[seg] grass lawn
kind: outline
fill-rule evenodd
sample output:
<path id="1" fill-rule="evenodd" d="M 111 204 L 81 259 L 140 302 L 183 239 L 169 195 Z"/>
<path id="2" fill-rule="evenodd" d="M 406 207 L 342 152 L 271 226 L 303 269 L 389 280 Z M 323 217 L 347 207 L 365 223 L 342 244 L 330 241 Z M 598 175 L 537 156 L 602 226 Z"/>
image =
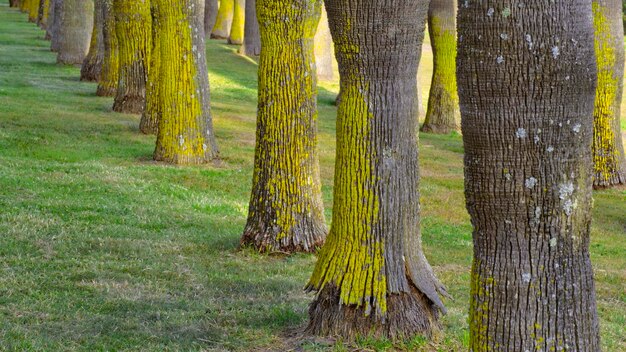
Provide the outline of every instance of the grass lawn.
<path id="1" fill-rule="evenodd" d="M 307 320 L 307 306 L 313 297 L 302 290 L 316 261 L 314 255 L 266 256 L 236 249 L 246 218 L 253 159 L 256 98 L 256 63 L 235 54 L 235 48 L 213 40 L 207 45 L 216 133 L 221 148 L 222 162 L 219 166 L 173 167 L 151 162 L 155 137 L 140 135 L 137 116 L 111 113 L 112 98 L 95 97 L 96 84 L 78 82 L 79 68 L 57 65 L 42 32 L 21 14 L 4 3 L 0 5 L 0 351 L 51 351 L 158 350 L 213 351 L 286 350 L 300 346 L 305 351 L 368 349 L 375 350 L 466 351 L 468 336 L 467 319 L 470 265 L 472 253 L 471 229 L 463 198 L 462 141 L 457 134 L 445 136 L 421 135 L 423 220 L 422 226 L 426 255 L 455 300 L 448 300 L 449 314 L 442 318 L 442 329 L 432 342 L 419 338 L 395 346 L 386 341 L 363 340 L 349 347 L 338 341 L 302 339 L 292 336 Z M 626 189 L 596 192 L 591 250 L 596 272 L 602 343 L 606 351 L 626 350 L 626 193 Z M 335 109 L 332 104 L 337 90 L 337 83 L 321 83 L 319 99 L 321 164 L 326 215 L 330 220 L 334 153 Z M 421 72 L 429 72 L 430 52 L 426 51 Z M 422 96 L 427 97 L 429 79 L 422 77 Z"/>

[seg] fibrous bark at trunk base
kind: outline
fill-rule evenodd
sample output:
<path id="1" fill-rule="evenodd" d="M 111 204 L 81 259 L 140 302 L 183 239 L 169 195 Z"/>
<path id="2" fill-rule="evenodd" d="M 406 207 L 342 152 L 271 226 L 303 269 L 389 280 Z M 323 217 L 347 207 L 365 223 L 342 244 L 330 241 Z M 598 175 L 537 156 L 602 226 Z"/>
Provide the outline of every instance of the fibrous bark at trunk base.
<path id="1" fill-rule="evenodd" d="M 246 0 L 235 0 L 233 12 L 233 21 L 232 21 L 230 34 L 228 40 L 228 44 L 239 45 L 243 44 L 244 35 L 245 19 L 245 4 Z"/>
<path id="2" fill-rule="evenodd" d="M 145 107 L 140 122 L 140 131 L 145 134 L 157 134 L 160 115 L 159 79 L 160 75 L 160 53 L 159 24 L 156 15 L 158 8 L 154 2 L 151 3 L 152 21 L 152 47 L 148 69 L 148 79 L 146 83 L 146 94 Z"/>
<path id="3" fill-rule="evenodd" d="M 593 128 L 592 121 L 596 81 L 591 2 L 586 0 L 561 0 L 525 2 L 525 6 L 519 6 L 517 1 L 508 0 L 499 2 L 459 1 L 459 49 L 457 66 L 465 157 L 465 180 L 467 207 L 473 223 L 474 257 L 471 276 L 470 311 L 470 351 L 600 351 L 593 273 L 589 255 L 589 239 L 591 215 L 592 166 L 591 145 Z"/>
<path id="4" fill-rule="evenodd" d="M 159 79 L 157 84 L 160 104 L 159 108 L 160 116 L 156 149 L 154 155 L 155 160 L 178 164 L 197 164 L 209 162 L 218 156 L 218 150 L 213 131 L 210 103 L 210 92 L 205 54 L 204 15 L 204 0 L 154 0 L 157 4 L 154 15 L 159 25 Z"/>
<path id="5" fill-rule="evenodd" d="M 332 80 L 334 77 L 333 65 L 334 61 L 333 42 L 329 27 L 327 14 L 324 6 L 322 9 L 322 14 L 315 37 L 315 55 L 318 79 L 327 80 Z"/>
<path id="6" fill-rule="evenodd" d="M 93 0 L 63 0 L 61 6 L 60 13 L 61 15 L 58 30 L 58 51 L 57 62 L 64 64 L 81 64 L 86 56 L 89 48 L 93 23 L 94 4 Z"/>
<path id="7" fill-rule="evenodd" d="M 245 15 L 244 42 L 240 50 L 240 54 L 252 57 L 259 56 L 261 51 L 261 45 L 259 27 L 256 11 L 256 0 L 246 0 L 245 7 Z"/>
<path id="8" fill-rule="evenodd" d="M 457 121 L 460 115 L 456 79 L 456 55 L 457 51 L 456 34 L 456 0 L 431 0 L 429 5 L 428 24 L 434 61 L 433 74 L 429 95 L 427 113 L 421 131 L 441 134 L 445 134 L 458 129 Z"/>
<path id="9" fill-rule="evenodd" d="M 103 38 L 104 54 L 102 67 L 96 95 L 101 96 L 114 96 L 116 92 L 119 79 L 119 46 L 115 29 L 115 17 L 113 11 L 113 0 L 104 0 L 103 15 Z"/>
<path id="10" fill-rule="evenodd" d="M 219 8 L 218 0 L 205 0 L 205 7 L 204 24 L 205 36 L 209 39 L 212 31 L 212 30 L 215 25 Z"/>
<path id="11" fill-rule="evenodd" d="M 89 51 L 85 59 L 82 63 L 80 81 L 99 81 L 104 59 L 104 48 L 103 33 L 105 9 L 106 4 L 104 0 L 94 0 L 94 21 Z"/>
<path id="12" fill-rule="evenodd" d="M 594 136 L 592 145 L 594 158 L 594 186 L 598 188 L 608 187 L 620 184 L 626 184 L 626 161 L 620 126 L 622 96 L 623 92 L 624 56 L 624 30 L 622 20 L 622 2 L 618 0 L 594 0 L 592 3 L 593 9 L 595 36 L 595 50 L 597 59 L 598 77 L 594 114 Z"/>
<path id="13" fill-rule="evenodd" d="M 233 21 L 233 17 L 235 2 L 237 0 L 220 0 L 220 3 L 215 24 L 211 34 L 211 38 L 221 39 L 225 39 L 229 37 L 231 30 L 231 26 Z"/>
<path id="14" fill-rule="evenodd" d="M 429 334 L 437 324 L 438 310 L 445 310 L 439 295 L 445 292 L 422 253 L 420 228 L 418 143 L 417 138 L 417 77 L 418 49 L 422 44 L 424 23 L 427 11 L 427 2 L 415 0 L 327 0 L 326 6 L 340 70 L 341 93 L 337 121 L 337 150 L 332 227 L 307 288 L 319 292 L 309 311 L 310 317 L 308 332 L 321 335 L 339 335 L 349 338 L 359 335 L 387 336 L 391 338 L 410 337 L 416 334 Z M 387 33 L 393 27 L 393 36 Z"/>
<path id="15" fill-rule="evenodd" d="M 313 39 L 320 15 L 321 1 L 293 0 L 258 0 L 257 5 L 261 36 L 261 54 L 259 65 L 258 109 L 254 176 L 248 219 L 241 242 L 245 246 L 251 246 L 263 252 L 280 251 L 293 252 L 300 251 L 311 252 L 322 244 L 327 232 L 324 219 L 317 147 L 317 92 L 313 46 Z"/>
<path id="16" fill-rule="evenodd" d="M 145 101 L 145 90 L 147 78 L 147 68 L 150 56 L 152 32 L 151 23 L 150 4 L 148 0 L 137 1 L 119 0 L 113 0 L 113 11 L 115 18 L 115 28 L 119 50 L 119 71 L 118 84 L 113 107 L 114 111 L 118 112 L 139 114 L 143 112 Z"/>

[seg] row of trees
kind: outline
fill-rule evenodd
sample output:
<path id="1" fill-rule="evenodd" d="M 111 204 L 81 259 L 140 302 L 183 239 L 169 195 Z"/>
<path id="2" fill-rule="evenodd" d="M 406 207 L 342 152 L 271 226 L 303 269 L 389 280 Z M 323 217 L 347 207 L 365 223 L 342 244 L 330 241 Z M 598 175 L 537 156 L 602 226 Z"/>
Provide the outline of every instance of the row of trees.
<path id="1" fill-rule="evenodd" d="M 61 63 L 83 34 L 71 31 L 75 22 L 94 23 L 91 51 L 83 63 L 83 79 L 98 71 L 99 94 L 116 93 L 114 110 L 142 112 L 141 131 L 157 134 L 156 160 L 180 164 L 208 162 L 218 155 L 212 127 L 204 42 L 210 28 L 213 36 L 244 44 L 244 52 L 253 53 L 260 45 L 257 141 L 250 212 L 241 242 L 264 251 L 312 251 L 325 242 L 307 289 L 318 293 L 310 308 L 309 333 L 352 337 L 360 333 L 396 337 L 431 332 L 444 308 L 445 289 L 435 276 L 421 249 L 419 195 L 417 70 L 427 18 L 436 62 L 424 131 L 448 131 L 456 128 L 456 116 L 460 111 L 464 144 L 467 207 L 474 226 L 474 259 L 471 283 L 470 326 L 472 350 L 554 350 L 599 351 L 599 336 L 589 246 L 591 186 L 603 187 L 626 182 L 624 157 L 619 126 L 624 54 L 619 2 L 614 0 L 580 0 L 530 1 L 519 7 L 515 1 L 463 1 L 457 9 L 453 0 L 326 0 L 326 7 L 341 78 L 337 123 L 337 152 L 332 225 L 326 239 L 317 155 L 315 37 L 323 11 L 322 1 L 279 0 L 229 1 L 179 0 L 95 0 L 50 0 L 47 23 Z M 23 0 L 23 9 L 36 8 Z"/>

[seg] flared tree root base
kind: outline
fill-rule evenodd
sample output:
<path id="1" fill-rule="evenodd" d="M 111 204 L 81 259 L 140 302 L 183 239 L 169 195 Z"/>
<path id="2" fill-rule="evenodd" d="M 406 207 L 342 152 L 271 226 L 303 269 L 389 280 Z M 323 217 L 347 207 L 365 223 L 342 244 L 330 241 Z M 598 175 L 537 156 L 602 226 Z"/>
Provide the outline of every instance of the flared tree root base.
<path id="1" fill-rule="evenodd" d="M 101 67 L 99 67 L 96 65 L 86 65 L 84 63 L 81 69 L 81 74 L 80 81 L 87 82 L 98 82 L 100 78 L 101 71 Z"/>
<path id="2" fill-rule="evenodd" d="M 117 89 L 115 88 L 108 88 L 98 87 L 96 93 L 97 96 L 106 97 L 110 97 L 115 95 Z"/>
<path id="3" fill-rule="evenodd" d="M 610 177 L 607 179 L 604 178 L 604 175 L 600 174 L 596 174 L 594 178 L 594 182 L 593 187 L 595 189 L 605 189 L 621 185 L 626 185 L 626 170 L 624 171 L 612 173 Z"/>
<path id="4" fill-rule="evenodd" d="M 436 134 L 448 134 L 454 131 L 458 130 L 457 126 L 442 125 L 428 124 L 423 124 L 421 128 L 420 127 L 420 132 Z"/>
<path id="5" fill-rule="evenodd" d="M 295 231 L 289 235 L 277 240 L 277 233 L 271 229 L 260 230 L 259 228 L 247 226 L 241 239 L 240 246 L 254 248 L 261 253 L 272 253 L 276 252 L 293 253 L 312 253 L 322 246 L 325 240 L 328 230 L 325 225 L 320 225 L 306 231 L 301 230 Z"/>
<path id="6" fill-rule="evenodd" d="M 207 153 L 203 155 L 198 156 L 190 155 L 177 155 L 165 157 L 163 153 L 159 153 L 158 151 L 155 151 L 154 160 L 160 162 L 177 165 L 198 165 L 207 164 L 212 162 L 216 162 L 218 159 L 217 153 Z"/>
<path id="7" fill-rule="evenodd" d="M 309 308 L 309 324 L 304 333 L 320 336 L 339 336 L 345 339 L 352 340 L 359 336 L 369 336 L 379 338 L 383 337 L 395 340 L 410 338 L 417 335 L 432 336 L 433 332 L 439 328 L 437 321 L 439 312 L 429 299 L 413 287 L 411 294 L 391 294 L 387 295 L 387 312 L 384 322 L 372 312 L 367 316 L 364 307 L 340 305 L 339 290 L 333 285 L 326 285 L 311 304 Z"/>
<path id="8" fill-rule="evenodd" d="M 116 98 L 113 107 L 113 111 L 121 113 L 136 114 L 141 114 L 143 113 L 145 101 L 143 97 L 126 96 L 119 99 Z"/>

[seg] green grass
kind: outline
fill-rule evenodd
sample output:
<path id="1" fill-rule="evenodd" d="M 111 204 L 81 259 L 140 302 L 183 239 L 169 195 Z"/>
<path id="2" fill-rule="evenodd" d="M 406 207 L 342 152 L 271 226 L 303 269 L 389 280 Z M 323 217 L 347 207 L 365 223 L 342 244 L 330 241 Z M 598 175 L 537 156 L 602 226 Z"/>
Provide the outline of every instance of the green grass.
<path id="1" fill-rule="evenodd" d="M 224 162 L 216 167 L 173 167 L 150 162 L 155 138 L 138 134 L 138 116 L 111 113 L 112 99 L 95 97 L 95 84 L 78 82 L 78 68 L 56 65 L 41 32 L 22 15 L 2 4 L 0 17 L 0 350 L 57 351 L 160 350 L 285 350 L 299 346 L 306 351 L 369 349 L 373 350 L 466 351 L 468 335 L 467 321 L 469 273 L 472 252 L 470 220 L 464 208 L 461 138 L 457 135 L 421 137 L 423 219 L 422 223 L 426 253 L 435 270 L 455 299 L 447 302 L 449 314 L 442 319 L 443 329 L 432 342 L 419 337 L 394 345 L 387 341 L 362 339 L 352 346 L 324 339 L 303 339 L 292 336 L 307 320 L 307 306 L 313 297 L 302 292 L 316 259 L 312 255 L 296 255 L 288 257 L 264 256 L 236 249 L 245 222 L 252 169 L 256 97 L 256 63 L 235 54 L 235 48 L 212 40 L 208 46 L 215 126 Z M 603 346 L 607 351 L 625 350 L 626 283 L 626 189 L 597 192 L 595 200 L 592 254 L 596 269 Z M 326 216 L 330 219 L 334 151 L 334 97 L 338 84 L 331 82 L 320 85 L 320 142 Z M 429 52 L 425 51 L 421 72 L 431 72 Z M 428 80 L 423 78 L 422 96 L 427 96 Z"/>

